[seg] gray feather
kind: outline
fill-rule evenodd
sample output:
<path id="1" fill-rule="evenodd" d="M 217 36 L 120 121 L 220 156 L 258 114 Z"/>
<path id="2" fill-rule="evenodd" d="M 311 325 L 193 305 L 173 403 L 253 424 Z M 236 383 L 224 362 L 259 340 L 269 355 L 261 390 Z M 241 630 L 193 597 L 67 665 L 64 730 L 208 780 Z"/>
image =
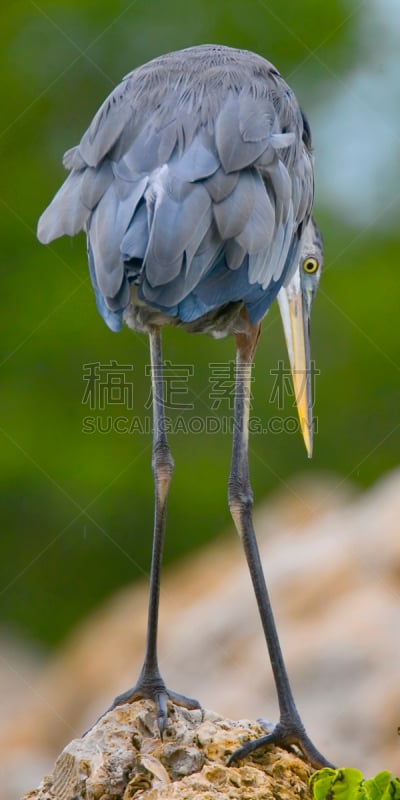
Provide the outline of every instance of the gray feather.
<path id="1" fill-rule="evenodd" d="M 272 281 L 275 269 L 283 270 L 284 262 L 283 256 L 286 239 L 288 235 L 288 230 L 285 225 L 281 224 L 277 226 L 277 227 L 268 252 L 268 257 L 266 265 L 268 268 L 268 272 L 259 272 L 258 275 L 260 282 Z M 254 271 L 253 276 L 257 275 Z"/>
<path id="2" fill-rule="evenodd" d="M 268 143 L 266 148 L 260 156 L 255 160 L 254 165 L 259 168 L 262 174 L 266 169 L 268 169 L 272 163 L 273 164 L 277 157 L 275 150 L 270 142 Z"/>
<path id="3" fill-rule="evenodd" d="M 264 251 L 269 247 L 273 237 L 275 224 L 275 214 L 273 206 L 264 188 L 257 192 L 253 210 L 246 224 L 237 237 L 237 241 L 246 253 L 252 254 Z"/>
<path id="4" fill-rule="evenodd" d="M 217 118 L 215 130 L 216 144 L 219 157 L 222 165 L 226 173 L 244 169 L 250 165 L 264 152 L 268 145 L 267 135 L 265 139 L 254 141 L 244 141 L 240 131 L 241 113 L 241 106 L 245 105 L 244 99 L 241 104 L 238 97 L 231 94 L 226 101 L 220 113 Z M 253 108 L 256 102 L 253 101 Z"/>
<path id="5" fill-rule="evenodd" d="M 289 207 L 292 201 L 292 182 L 285 166 L 277 157 L 266 173 L 266 180 L 268 184 L 272 189 L 275 207 L 276 219 L 277 226 L 286 223 Z"/>
<path id="6" fill-rule="evenodd" d="M 308 152 L 303 154 L 299 161 L 298 169 L 293 173 L 293 202 L 296 218 L 300 220 L 304 219 L 308 219 L 311 214 L 314 190 L 313 183 L 313 174 L 311 160 L 311 156 Z"/>
<path id="7" fill-rule="evenodd" d="M 69 170 L 76 169 L 81 169 L 87 166 L 79 151 L 79 146 L 74 146 L 76 147 L 71 148 L 65 152 L 62 161 L 64 167 Z"/>
<path id="8" fill-rule="evenodd" d="M 239 130 L 244 143 L 266 142 L 271 136 L 272 128 L 275 121 L 275 113 L 272 103 L 258 100 L 251 96 L 247 95 L 242 92 L 239 98 Z"/>
<path id="9" fill-rule="evenodd" d="M 127 229 L 133 213 L 131 198 L 121 201 L 112 185 L 111 185 L 93 212 L 91 218 L 88 233 L 93 253 L 94 264 L 98 286 L 105 297 L 115 296 L 121 287 L 124 275 L 124 268 L 122 256 L 120 250 L 120 243 Z"/>
<path id="10" fill-rule="evenodd" d="M 170 183 L 167 183 L 167 192 L 164 186 L 159 192 L 155 201 L 154 214 L 151 226 L 148 248 L 145 258 L 146 270 L 150 284 L 154 286 L 167 283 L 175 277 L 181 267 L 183 253 L 191 238 L 193 232 L 193 228 L 209 210 L 211 202 L 206 189 L 200 184 L 181 184 L 182 194 L 187 194 L 181 199 L 175 199 L 178 192 L 179 183 L 175 185 L 175 193 Z"/>
<path id="11" fill-rule="evenodd" d="M 273 277 L 274 263 L 271 257 L 271 251 L 267 249 L 266 251 L 253 254 L 248 257 L 249 265 L 248 272 L 250 284 L 264 282 L 264 286 L 268 286 Z"/>
<path id="12" fill-rule="evenodd" d="M 211 224 L 198 247 L 197 251 L 197 255 L 201 254 L 206 251 L 213 249 L 216 251 L 221 247 L 223 243 L 220 236 L 214 219 L 212 219 Z"/>
<path id="13" fill-rule="evenodd" d="M 83 136 L 79 145 L 79 153 L 89 166 L 96 167 L 116 142 L 126 126 L 131 122 L 133 112 L 129 100 L 129 93 L 130 85 L 128 81 L 123 81 L 111 94 L 102 105 L 96 114 L 88 129 Z"/>
<path id="14" fill-rule="evenodd" d="M 179 159 L 177 155 L 171 158 L 170 163 L 170 170 L 179 180 L 187 182 L 192 182 L 207 178 L 215 173 L 219 166 L 219 162 L 217 156 L 205 147 L 199 139 L 195 139 L 189 147 Z"/>
<path id="15" fill-rule="evenodd" d="M 214 246 L 216 251 L 221 244 L 222 244 L 217 232 L 214 228 L 214 222 L 212 212 L 211 203 L 205 213 L 193 225 L 191 237 L 187 242 L 185 248 L 185 255 L 186 257 L 185 270 L 187 274 L 191 268 L 192 262 L 194 257 L 205 240 L 209 242 L 208 246 Z M 209 240 L 208 231 L 214 231 L 214 239 Z"/>
<path id="16" fill-rule="evenodd" d="M 274 266 L 273 279 L 276 281 L 280 279 L 285 265 L 287 256 L 297 227 L 295 224 L 292 204 L 291 203 L 289 210 L 287 221 L 283 227 L 284 231 L 284 236 L 281 251 L 275 261 L 272 262 Z"/>
<path id="17" fill-rule="evenodd" d="M 83 204 L 90 210 L 95 207 L 109 186 L 113 179 L 113 172 L 109 161 L 105 161 L 97 168 L 88 167 L 83 174 L 80 193 L 80 198 Z"/>
<path id="18" fill-rule="evenodd" d="M 174 279 L 160 289 L 160 286 L 154 287 L 147 281 L 142 285 L 144 295 L 149 302 L 153 302 L 160 303 L 166 306 L 173 306 L 179 303 L 197 286 L 199 282 L 207 273 L 215 261 L 215 251 L 211 248 L 207 251 L 193 257 L 191 268 L 188 272 L 184 263 L 184 267 Z"/>
<path id="19" fill-rule="evenodd" d="M 73 236 L 83 229 L 88 218 L 90 212 L 88 208 L 84 206 L 80 198 L 80 194 L 84 170 L 79 170 L 71 173 L 59 190 L 48 207 L 41 216 L 38 223 L 37 235 L 40 242 L 46 244 L 63 235 Z"/>
<path id="20" fill-rule="evenodd" d="M 286 148 L 291 146 L 295 141 L 295 133 L 291 132 L 286 133 L 275 133 L 271 135 L 271 143 L 273 147 L 277 150 Z"/>
<path id="21" fill-rule="evenodd" d="M 246 252 L 240 245 L 236 239 L 229 239 L 225 244 L 225 252 L 226 262 L 229 268 L 233 270 L 238 269 L 242 265 Z"/>
<path id="22" fill-rule="evenodd" d="M 122 308 L 126 308 L 129 302 L 131 290 L 130 285 L 127 279 L 123 278 L 122 284 L 120 288 L 115 295 L 105 298 L 106 303 L 110 310 L 114 311 L 118 311 Z"/>
<path id="23" fill-rule="evenodd" d="M 290 250 L 287 257 L 289 261 L 289 268 L 285 280 L 284 285 L 287 286 L 290 281 L 298 268 L 299 261 L 301 250 L 302 240 L 296 236 L 292 241 L 291 245 Z"/>
<path id="24" fill-rule="evenodd" d="M 145 203 L 137 209 L 125 234 L 122 239 L 120 249 L 124 260 L 129 260 L 135 258 L 140 259 L 144 258 L 147 247 L 149 232 L 147 209 Z"/>
<path id="25" fill-rule="evenodd" d="M 239 172 L 233 172 L 229 174 L 225 173 L 221 166 L 217 171 L 206 180 L 204 184 L 212 199 L 215 203 L 219 203 L 231 193 L 235 187 L 239 179 Z"/>
<path id="26" fill-rule="evenodd" d="M 170 141 L 171 153 L 166 148 L 163 140 L 164 132 L 161 130 L 156 130 L 152 119 L 138 134 L 131 145 L 126 152 L 125 157 L 125 162 L 130 173 L 137 176 L 150 173 L 168 160 L 170 156 L 176 140 L 176 135 L 171 137 Z M 173 127 L 169 133 L 173 134 Z"/>
<path id="27" fill-rule="evenodd" d="M 218 229 L 222 239 L 226 240 L 238 236 L 244 228 L 253 210 L 256 197 L 256 183 L 257 173 L 253 170 L 248 169 L 241 172 L 235 189 L 221 202 L 214 205 L 214 214 Z"/>

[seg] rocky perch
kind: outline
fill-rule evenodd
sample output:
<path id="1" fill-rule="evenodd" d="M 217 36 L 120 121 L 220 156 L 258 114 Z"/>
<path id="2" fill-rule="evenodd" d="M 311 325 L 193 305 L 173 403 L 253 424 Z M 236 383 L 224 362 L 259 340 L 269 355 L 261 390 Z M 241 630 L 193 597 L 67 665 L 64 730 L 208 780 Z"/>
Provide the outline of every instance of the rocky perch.
<path id="1" fill-rule="evenodd" d="M 26 794 L 24 800 L 142 800 L 167 800 L 177 798 L 184 800 L 266 800 L 309 800 L 310 794 L 308 783 L 312 768 L 293 752 L 271 747 L 234 766 L 228 767 L 227 760 L 234 750 L 250 739 L 266 733 L 259 724 L 245 720 L 233 721 L 225 719 L 212 712 L 203 710 L 190 711 L 171 705 L 168 726 L 162 742 L 158 733 L 153 704 L 147 700 L 121 706 L 108 713 L 82 738 L 72 740 L 57 758 L 52 774 L 44 778 L 37 789 Z"/>

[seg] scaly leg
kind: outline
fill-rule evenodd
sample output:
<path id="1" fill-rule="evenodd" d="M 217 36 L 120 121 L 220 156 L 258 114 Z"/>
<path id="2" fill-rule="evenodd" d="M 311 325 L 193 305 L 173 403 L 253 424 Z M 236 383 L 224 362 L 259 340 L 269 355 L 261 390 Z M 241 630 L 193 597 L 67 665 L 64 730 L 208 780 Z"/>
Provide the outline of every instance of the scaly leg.
<path id="1" fill-rule="evenodd" d="M 147 638 L 144 662 L 136 685 L 116 698 L 110 708 L 142 698 L 150 698 L 155 702 L 159 729 L 161 737 L 166 727 L 168 715 L 167 704 L 168 699 L 179 705 L 192 709 L 200 708 L 198 701 L 168 690 L 160 674 L 157 655 L 157 639 L 160 589 L 160 577 L 164 540 L 168 494 L 174 466 L 166 435 L 163 394 L 161 334 L 159 328 L 154 328 L 149 335 L 150 342 L 153 407 L 153 433 L 152 466 L 155 489 L 155 506 L 153 544 L 150 577 Z"/>
<path id="2" fill-rule="evenodd" d="M 253 326 L 249 334 L 237 334 L 236 339 L 236 350 L 235 419 L 231 468 L 228 493 L 230 510 L 236 527 L 242 541 L 254 589 L 268 649 L 279 702 L 280 718 L 271 733 L 246 744 L 234 752 L 228 763 L 232 763 L 246 756 L 255 750 L 272 744 L 285 747 L 293 744 L 298 746 L 308 760 L 316 768 L 332 766 L 315 747 L 307 735 L 294 701 L 281 649 L 267 589 L 252 521 L 253 497 L 249 479 L 248 460 L 248 427 L 250 403 L 250 385 L 252 361 L 259 334 L 259 325 Z"/>

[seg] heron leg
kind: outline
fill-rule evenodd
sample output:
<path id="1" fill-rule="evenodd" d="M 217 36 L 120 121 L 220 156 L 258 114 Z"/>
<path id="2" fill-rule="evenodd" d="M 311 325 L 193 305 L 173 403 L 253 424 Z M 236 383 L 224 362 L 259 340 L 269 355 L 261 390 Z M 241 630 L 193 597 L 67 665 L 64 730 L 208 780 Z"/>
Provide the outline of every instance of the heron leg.
<path id="1" fill-rule="evenodd" d="M 149 335 L 150 342 L 152 391 L 153 401 L 153 432 L 152 465 L 155 493 L 155 505 L 152 556 L 151 563 L 146 647 L 144 661 L 136 686 L 116 697 L 109 710 L 121 704 L 134 701 L 141 698 L 148 698 L 155 701 L 159 731 L 162 736 L 166 726 L 168 716 L 167 703 L 168 699 L 179 705 L 192 709 L 200 708 L 198 701 L 168 690 L 161 676 L 158 664 L 157 644 L 160 586 L 160 578 L 165 530 L 168 494 L 174 467 L 174 463 L 167 440 L 164 409 L 161 336 L 160 328 L 153 328 Z"/>
<path id="2" fill-rule="evenodd" d="M 314 767 L 332 766 L 316 748 L 308 737 L 296 707 L 284 661 L 265 580 L 252 520 L 253 497 L 249 479 L 248 458 L 248 431 L 252 361 L 259 334 L 259 325 L 252 327 L 249 334 L 237 334 L 236 339 L 236 365 L 234 430 L 231 468 L 228 491 L 229 505 L 232 516 L 243 545 L 255 593 L 267 645 L 277 692 L 280 715 L 279 721 L 269 734 L 247 743 L 233 753 L 229 760 L 229 764 L 245 757 L 255 750 L 269 745 L 286 746 L 296 745 Z"/>

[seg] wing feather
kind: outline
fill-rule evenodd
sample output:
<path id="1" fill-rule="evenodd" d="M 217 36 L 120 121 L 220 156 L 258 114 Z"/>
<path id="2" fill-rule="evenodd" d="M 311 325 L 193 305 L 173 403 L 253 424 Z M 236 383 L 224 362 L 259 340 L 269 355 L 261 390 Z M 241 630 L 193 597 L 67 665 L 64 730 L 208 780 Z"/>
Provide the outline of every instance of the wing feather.
<path id="1" fill-rule="evenodd" d="M 85 170 L 73 170 L 56 194 L 51 203 L 41 216 L 38 223 L 37 235 L 40 242 L 46 244 L 63 235 L 73 236 L 83 229 L 90 214 L 90 209 L 83 204 L 80 195 L 83 177 Z"/>
<path id="2" fill-rule="evenodd" d="M 269 63 L 252 53 L 204 45 L 162 57 L 133 71 L 121 82 L 102 105 L 78 145 L 65 153 L 64 164 L 71 172 L 40 219 L 37 236 L 44 244 L 64 234 L 73 235 L 85 227 L 87 232 L 91 276 L 101 314 L 112 329 L 120 327 L 120 317 L 130 298 L 129 281 L 137 282 L 139 298 L 190 321 L 221 304 L 242 300 L 252 310 L 250 318 L 265 311 L 283 281 L 296 270 L 302 233 L 310 217 L 313 200 L 313 171 L 310 136 L 303 137 L 303 118 L 293 94 Z"/>

